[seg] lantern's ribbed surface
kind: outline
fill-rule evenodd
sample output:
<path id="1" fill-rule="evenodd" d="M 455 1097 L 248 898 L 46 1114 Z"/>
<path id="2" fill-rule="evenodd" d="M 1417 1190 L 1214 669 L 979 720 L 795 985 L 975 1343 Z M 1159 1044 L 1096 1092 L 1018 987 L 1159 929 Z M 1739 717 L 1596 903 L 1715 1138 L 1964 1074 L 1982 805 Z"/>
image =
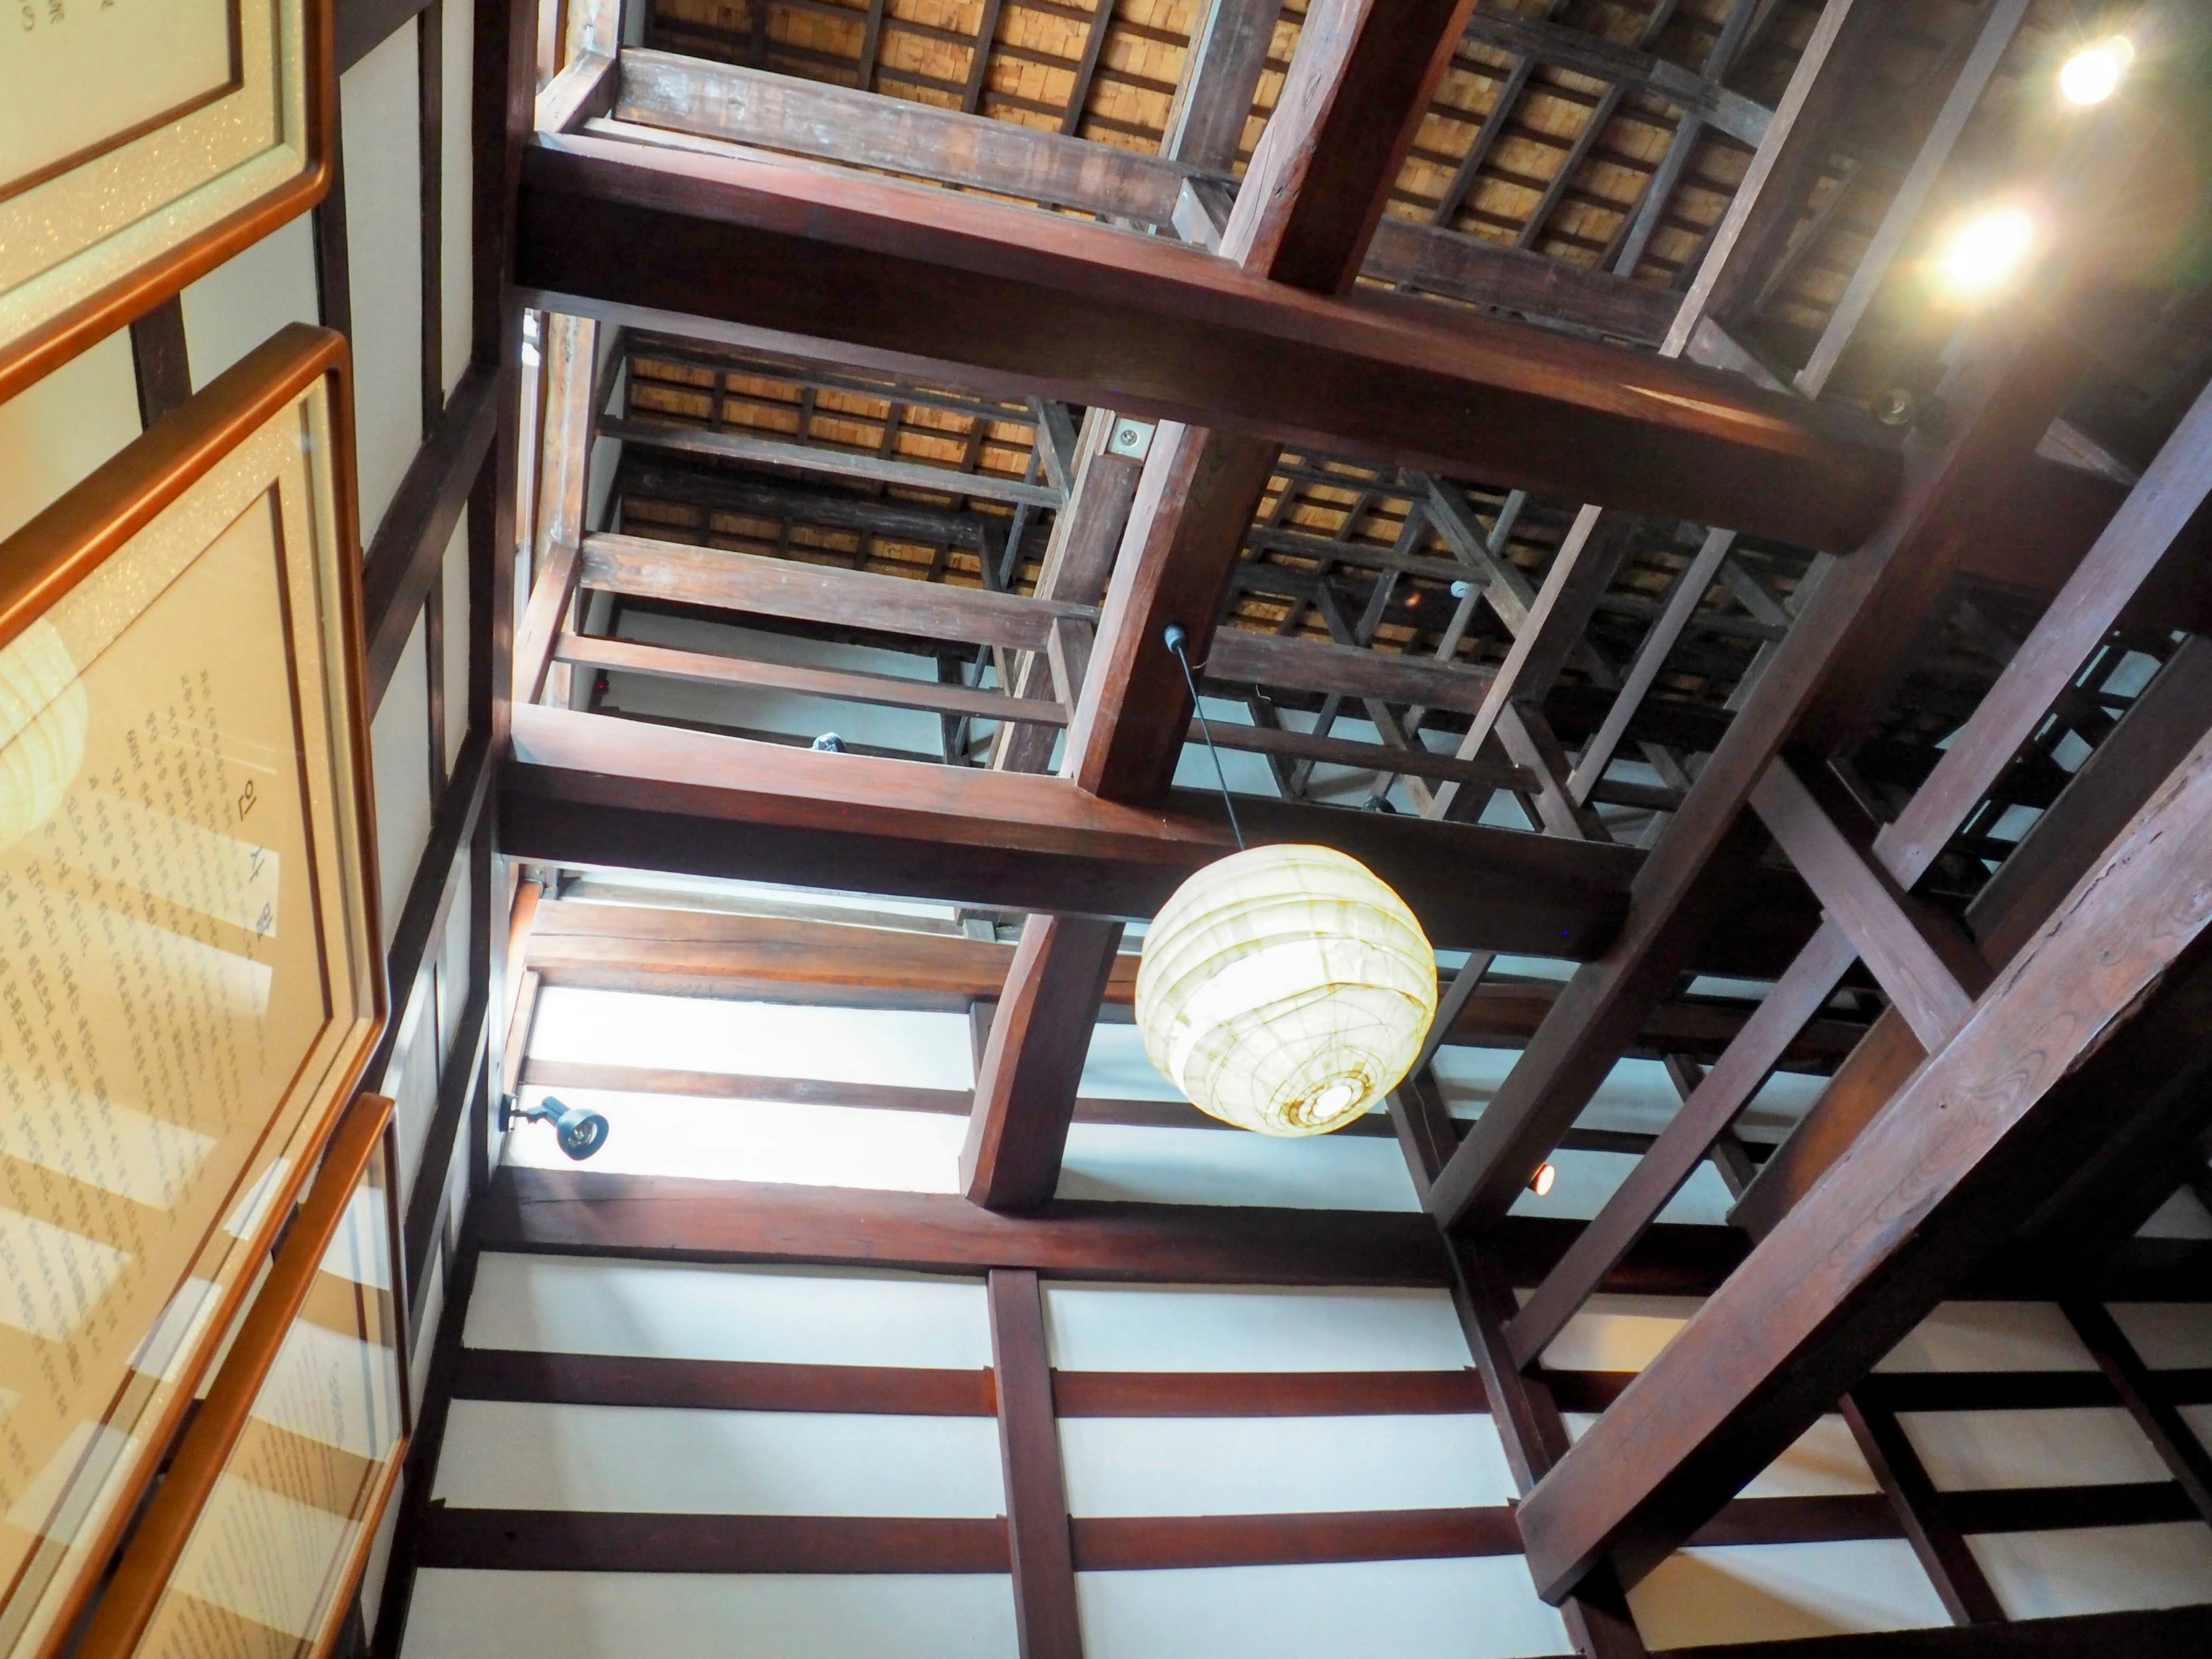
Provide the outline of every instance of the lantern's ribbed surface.
<path id="1" fill-rule="evenodd" d="M 1137 1019 L 1150 1060 L 1200 1109 L 1229 1123 L 1279 1137 L 1326 1133 L 1362 1114 L 1403 1078 L 1417 1057 L 1437 1009 L 1435 955 L 1411 911 L 1392 890 L 1356 860 L 1326 847 L 1285 845 L 1251 848 L 1204 868 L 1183 884 L 1153 920 L 1146 937 L 1134 994 Z"/>
<path id="2" fill-rule="evenodd" d="M 0 850 L 42 826 L 59 807 L 83 762 L 89 723 L 88 700 L 61 634 L 40 618 L 0 653 Z"/>

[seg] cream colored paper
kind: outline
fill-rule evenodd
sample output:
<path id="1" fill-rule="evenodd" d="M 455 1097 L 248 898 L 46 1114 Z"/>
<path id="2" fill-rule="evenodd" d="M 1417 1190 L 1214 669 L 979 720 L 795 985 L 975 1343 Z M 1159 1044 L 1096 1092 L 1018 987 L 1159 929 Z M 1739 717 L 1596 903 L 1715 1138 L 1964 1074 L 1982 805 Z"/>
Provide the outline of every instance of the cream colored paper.
<path id="1" fill-rule="evenodd" d="M 0 197 L 12 193 L 33 177 L 97 153 L 220 94 L 234 82 L 238 0 L 17 0 L 0 32 Z"/>
<path id="2" fill-rule="evenodd" d="M 0 654 L 0 1653 L 33 1646 L 147 1451 L 143 1436 L 204 1360 L 223 1287 L 256 1266 L 249 1249 L 368 1025 L 373 1003 L 362 855 L 348 805 L 360 786 L 345 724 L 331 489 L 312 462 L 328 426 L 320 382 L 188 491 Z"/>

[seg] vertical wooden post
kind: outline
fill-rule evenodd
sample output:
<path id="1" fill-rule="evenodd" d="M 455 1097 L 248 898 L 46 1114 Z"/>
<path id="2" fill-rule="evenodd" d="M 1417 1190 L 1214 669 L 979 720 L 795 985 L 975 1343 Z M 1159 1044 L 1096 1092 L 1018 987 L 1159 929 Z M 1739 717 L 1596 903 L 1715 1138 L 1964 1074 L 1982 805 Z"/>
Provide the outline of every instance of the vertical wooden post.
<path id="1" fill-rule="evenodd" d="M 1001 1453 L 1007 1506 L 1007 1528 L 1021 1659 L 1079 1659 L 1082 1652 L 1068 1517 L 1037 1273 L 1029 1270 L 992 1270 L 988 1278 Z"/>

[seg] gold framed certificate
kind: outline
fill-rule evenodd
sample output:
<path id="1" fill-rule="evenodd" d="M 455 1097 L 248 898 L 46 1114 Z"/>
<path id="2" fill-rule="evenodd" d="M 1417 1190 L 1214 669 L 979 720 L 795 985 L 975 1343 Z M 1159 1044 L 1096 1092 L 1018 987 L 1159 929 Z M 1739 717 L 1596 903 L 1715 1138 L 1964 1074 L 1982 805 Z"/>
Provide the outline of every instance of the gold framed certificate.
<path id="1" fill-rule="evenodd" d="M 345 343 L 339 335 L 296 324 L 280 332 L 0 547 L 0 1655 L 46 1655 L 60 1642 L 204 1375 L 380 1033 L 386 1011 L 376 915 Z"/>
<path id="2" fill-rule="evenodd" d="M 320 199 L 330 185 L 335 101 L 331 0 L 6 0 L 0 16 L 0 402 Z"/>
<path id="3" fill-rule="evenodd" d="M 389 1099 L 362 1096 L 331 1139 L 313 1185 L 158 1494 L 131 1541 L 77 1651 L 88 1659 L 318 1659 L 332 1646 L 400 1468 L 408 1434 L 403 1314 L 396 1291 L 398 1228 L 395 1152 Z"/>

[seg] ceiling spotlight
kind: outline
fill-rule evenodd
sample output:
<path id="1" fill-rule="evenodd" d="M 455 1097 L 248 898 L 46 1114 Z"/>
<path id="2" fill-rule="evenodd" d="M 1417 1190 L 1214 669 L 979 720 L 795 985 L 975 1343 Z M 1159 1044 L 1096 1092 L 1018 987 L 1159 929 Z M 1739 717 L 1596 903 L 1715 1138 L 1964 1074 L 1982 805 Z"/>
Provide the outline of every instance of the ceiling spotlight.
<path id="1" fill-rule="evenodd" d="M 589 1158 L 604 1146 L 609 1133 L 608 1121 L 600 1114 L 569 1106 L 549 1096 L 538 1106 L 520 1106 L 515 1096 L 507 1095 L 501 1100 L 498 1125 L 503 1132 L 520 1121 L 543 1121 L 555 1127 L 556 1145 L 566 1156 L 579 1162 Z"/>
<path id="2" fill-rule="evenodd" d="M 2036 241 L 2036 225 L 2024 209 L 2009 206 L 1985 210 L 1960 222 L 1938 256 L 1937 264 L 1946 285 L 1960 297 L 1980 297 L 1996 291 L 2018 273 Z"/>
<path id="3" fill-rule="evenodd" d="M 1548 1196 L 1555 1185 L 1557 1176 L 1556 1167 L 1548 1161 L 1541 1164 L 1529 1182 L 1530 1190 L 1540 1199 Z"/>
<path id="4" fill-rule="evenodd" d="M 2057 82 L 2062 96 L 2071 105 L 2085 107 L 2101 104 L 2112 95 L 2135 58 L 2135 49 L 2126 36 L 2116 36 L 2077 51 L 2061 68 Z"/>

